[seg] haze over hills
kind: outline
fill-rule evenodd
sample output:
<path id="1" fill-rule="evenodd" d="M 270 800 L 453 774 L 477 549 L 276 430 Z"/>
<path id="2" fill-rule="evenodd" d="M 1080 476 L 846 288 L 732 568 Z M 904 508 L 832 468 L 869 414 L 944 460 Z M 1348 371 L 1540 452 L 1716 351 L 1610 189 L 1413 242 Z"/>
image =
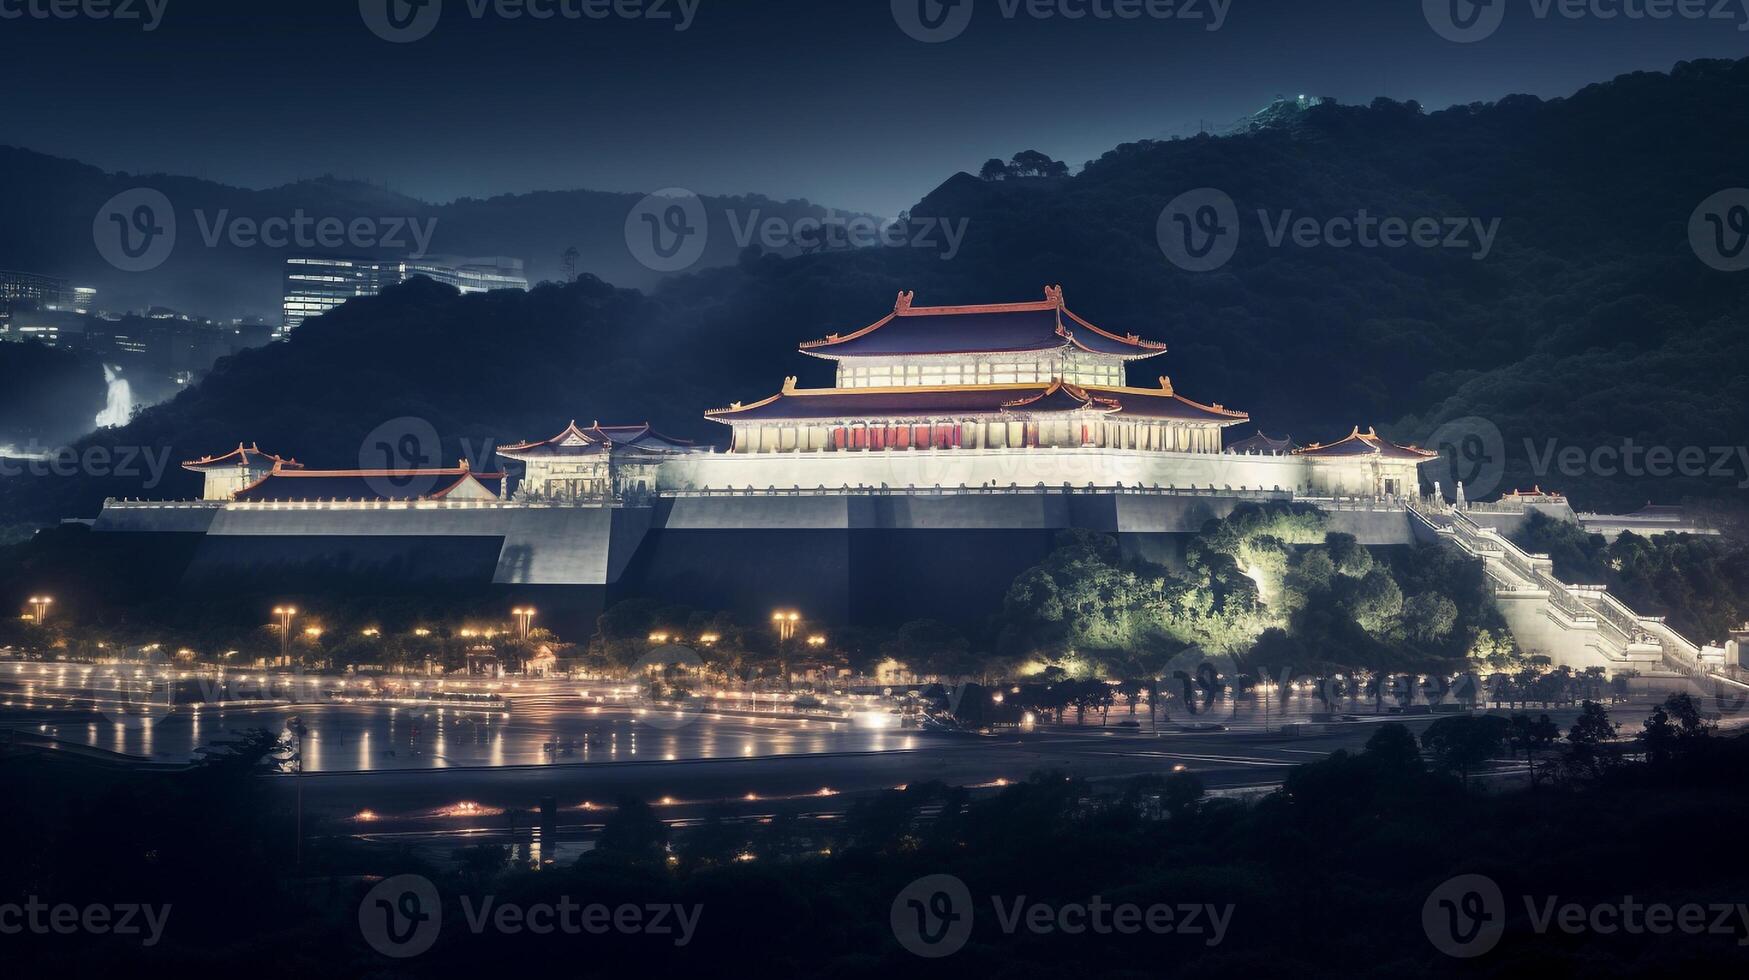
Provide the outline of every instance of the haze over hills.
<path id="1" fill-rule="evenodd" d="M 1749 474 L 1737 453 L 1749 412 L 1749 276 L 1709 268 L 1689 243 L 1689 220 L 1703 200 L 1742 183 L 1749 142 L 1749 61 L 1681 63 L 1669 74 L 1635 73 L 1555 101 L 1521 97 L 1427 114 L 1414 105 L 1313 106 L 1290 128 L 1117 147 L 1072 177 L 989 181 L 957 174 L 916 205 L 913 219 L 963 222 L 965 237 L 952 258 L 915 223 L 907 245 L 781 257 L 746 251 L 735 264 L 665 279 L 647 295 L 590 279 L 569 286 L 468 297 L 419 281 L 310 322 L 289 341 L 224 361 L 204 383 L 96 442 L 169 448 L 176 459 L 222 450 L 242 439 L 322 465 L 357 465 L 367 432 L 402 416 L 427 420 L 444 439 L 438 460 L 478 454 L 490 441 L 549 436 L 569 420 L 652 421 L 680 436 L 723 437 L 704 409 L 773 394 L 787 374 L 807 385 L 830 384 L 830 364 L 795 353 L 796 342 L 861 327 L 886 314 L 901 288 L 925 305 L 1036 299 L 1046 284 L 1063 284 L 1071 309 L 1107 329 L 1167 341 L 1171 353 L 1132 369 L 1132 384 L 1168 375 L 1187 396 L 1250 411 L 1256 427 L 1303 442 L 1340 438 L 1356 424 L 1419 443 L 1456 418 L 1483 418 L 1507 460 L 1494 491 L 1535 483 L 1571 492 L 1582 507 L 1630 509 L 1650 499 L 1739 501 Z M 1217 188 L 1232 199 L 1241 232 L 1231 260 L 1213 271 L 1189 272 L 1165 260 L 1157 230 L 1167 203 L 1197 188 Z M 1361 213 L 1493 231 L 1453 247 L 1338 247 L 1325 235 L 1270 241 L 1283 220 L 1353 218 Z M 139 495 L 138 480 L 0 480 L 0 512 L 16 522 L 92 512 L 106 494 Z M 1600 466 L 1597 452 L 1632 446 L 1703 450 L 1702 472 L 1669 476 Z M 1549 469 L 1550 453 L 1575 448 L 1586 461 L 1572 472 Z"/>
<path id="2" fill-rule="evenodd" d="M 98 288 L 103 307 L 114 311 L 163 306 L 217 318 L 250 315 L 278 317 L 284 260 L 288 254 L 326 254 L 397 258 L 418 251 L 455 256 L 507 256 L 524 260 L 530 281 L 562 278 L 562 252 L 578 249 L 577 269 L 632 287 L 651 287 L 660 275 L 638 262 L 625 245 L 625 217 L 644 194 L 560 189 L 432 204 L 364 181 L 323 177 L 256 191 L 181 175 L 109 173 L 85 164 L 16 147 L 0 148 L 0 258 L 0 266 L 69 278 Z M 176 246 L 162 266 L 143 273 L 122 272 L 106 262 L 94 246 L 92 223 L 100 208 L 115 195 L 141 186 L 163 192 L 177 214 Z M 369 241 L 384 240 L 383 246 L 299 247 L 237 246 L 228 231 L 236 220 L 292 219 L 372 220 Z M 774 217 L 790 224 L 807 215 L 825 217 L 830 209 L 802 200 L 775 201 L 757 194 L 702 197 L 712 229 L 711 242 L 696 267 L 728 264 L 736 255 L 734 214 L 738 223 Z M 833 212 L 845 218 L 868 217 L 849 212 Z"/>

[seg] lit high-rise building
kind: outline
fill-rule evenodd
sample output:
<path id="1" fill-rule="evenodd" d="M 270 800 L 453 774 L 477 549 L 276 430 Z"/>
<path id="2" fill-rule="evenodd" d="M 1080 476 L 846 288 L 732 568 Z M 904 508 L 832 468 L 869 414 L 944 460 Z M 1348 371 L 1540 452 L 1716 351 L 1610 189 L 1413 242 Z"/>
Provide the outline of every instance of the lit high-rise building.
<path id="1" fill-rule="evenodd" d="M 453 286 L 465 293 L 505 289 L 528 289 L 521 259 L 498 257 L 465 259 L 440 256 L 400 259 L 339 258 L 306 256 L 287 258 L 284 283 L 282 324 L 274 339 L 282 339 L 306 319 L 320 315 L 356 297 L 377 295 L 385 288 L 419 275 Z"/>

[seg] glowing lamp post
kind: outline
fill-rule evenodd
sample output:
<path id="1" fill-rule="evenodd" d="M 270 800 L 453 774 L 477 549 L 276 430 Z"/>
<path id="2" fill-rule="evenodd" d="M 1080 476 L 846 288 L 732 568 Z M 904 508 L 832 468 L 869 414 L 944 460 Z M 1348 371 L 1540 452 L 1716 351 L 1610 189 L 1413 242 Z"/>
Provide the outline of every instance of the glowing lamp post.
<path id="1" fill-rule="evenodd" d="M 773 613 L 773 623 L 778 635 L 778 652 L 783 684 L 787 691 L 791 682 L 788 659 L 784 652 L 786 646 L 794 637 L 801 618 L 797 611 L 779 611 Z"/>
<path id="2" fill-rule="evenodd" d="M 531 621 L 536 612 L 535 607 L 517 607 L 511 611 L 513 616 L 517 618 L 519 629 L 520 638 L 526 641 L 529 637 L 531 630 Z"/>
<path id="3" fill-rule="evenodd" d="M 35 623 L 39 627 L 45 624 L 48 607 L 54 603 L 53 597 L 43 596 L 34 596 L 29 598 L 28 603 L 33 609 Z"/>
<path id="4" fill-rule="evenodd" d="M 794 611 L 778 611 L 773 614 L 772 620 L 777 631 L 780 644 L 793 639 L 800 618 L 798 613 Z"/>
<path id="5" fill-rule="evenodd" d="M 289 663 L 289 639 L 292 619 L 298 613 L 296 607 L 290 606 L 281 606 L 273 608 L 273 614 L 280 619 L 281 657 L 281 664 Z"/>

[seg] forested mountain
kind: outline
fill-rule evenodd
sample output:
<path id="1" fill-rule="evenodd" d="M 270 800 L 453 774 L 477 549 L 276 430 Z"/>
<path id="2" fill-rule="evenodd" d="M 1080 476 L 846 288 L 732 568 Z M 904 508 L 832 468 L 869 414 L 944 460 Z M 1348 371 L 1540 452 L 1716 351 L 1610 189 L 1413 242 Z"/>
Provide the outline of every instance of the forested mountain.
<path id="1" fill-rule="evenodd" d="M 915 290 L 919 305 L 1035 299 L 1046 284 L 1063 284 L 1071 309 L 1109 330 L 1165 340 L 1171 353 L 1133 369 L 1132 383 L 1168 373 L 1186 395 L 1250 411 L 1258 427 L 1309 442 L 1373 423 L 1399 441 L 1425 441 L 1446 421 L 1477 415 L 1497 428 L 1509 462 L 1497 489 L 1533 483 L 1569 491 L 1581 507 L 1618 508 L 1695 496 L 1735 500 L 1744 467 L 1686 478 L 1608 473 L 1588 461 L 1573 474 L 1532 469 L 1549 449 L 1638 447 L 1730 447 L 1742 442 L 1749 409 L 1749 274 L 1711 269 L 1689 244 L 1690 215 L 1714 193 L 1749 183 L 1749 61 L 1681 63 L 1669 74 L 1635 73 L 1554 101 L 1522 97 L 1429 113 L 1409 103 L 1312 107 L 1289 129 L 1120 146 L 1072 176 L 986 180 L 960 173 L 913 208 L 910 244 L 781 257 L 745 250 L 736 264 L 666 279 L 646 295 L 589 280 L 520 294 L 463 297 L 419 281 L 308 323 L 290 341 L 224 361 L 203 384 L 98 440 L 171 448 L 179 458 L 225 449 L 242 439 L 319 464 L 356 465 L 363 436 L 385 420 L 412 415 L 432 422 L 450 459 L 495 440 L 551 435 L 570 418 L 654 422 L 681 435 L 722 436 L 702 410 L 775 392 L 785 374 L 829 384 L 830 365 L 795 353 L 796 342 L 863 326 L 887 313 L 899 288 Z M 1356 217 L 1457 219 L 1495 228 L 1485 248 L 1374 248 L 1270 243 L 1270 229 L 1287 219 Z M 1241 232 L 1233 259 L 1214 271 L 1188 272 L 1166 261 L 1156 234 L 1163 208 L 1183 191 L 1216 187 L 1234 201 Z M 105 494 L 138 490 L 88 479 L 71 486 L 0 485 L 0 503 L 12 521 L 91 511 Z M 966 231 L 950 256 L 934 219 Z"/>
<path id="2" fill-rule="evenodd" d="M 221 319 L 242 315 L 272 316 L 281 306 L 284 258 L 293 253 L 398 258 L 421 252 L 465 257 L 506 256 L 523 260 L 531 282 L 562 277 L 564 251 L 576 248 L 575 268 L 629 286 L 654 285 L 659 273 L 638 262 L 625 246 L 625 218 L 644 194 L 577 190 L 543 191 L 433 204 L 367 182 L 322 177 L 257 191 L 187 176 L 117 173 L 19 148 L 0 146 L 0 267 L 62 276 L 97 288 L 101 307 L 115 311 L 163 306 Z M 175 246 L 162 265 L 142 273 L 123 272 L 106 263 L 93 244 L 93 220 L 107 200 L 137 187 L 162 192 L 176 215 Z M 701 198 L 711 235 L 696 268 L 734 262 L 738 227 L 773 216 L 787 222 L 828 215 L 828 209 L 803 200 L 774 201 L 757 194 Z M 294 220 L 300 215 L 309 220 L 367 221 L 366 234 L 328 248 L 310 231 L 307 246 L 272 247 L 230 234 L 238 221 Z"/>

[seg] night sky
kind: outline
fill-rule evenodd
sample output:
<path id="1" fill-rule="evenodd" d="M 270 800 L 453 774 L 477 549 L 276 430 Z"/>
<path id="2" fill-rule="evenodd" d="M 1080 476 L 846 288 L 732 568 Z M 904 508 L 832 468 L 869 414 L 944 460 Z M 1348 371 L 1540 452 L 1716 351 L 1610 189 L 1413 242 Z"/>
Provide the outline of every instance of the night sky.
<path id="1" fill-rule="evenodd" d="M 1505 0 L 1505 20 L 1491 37 L 1457 44 L 1434 33 L 1419 0 L 1222 0 L 1226 21 L 1211 33 L 1212 0 L 1190 0 L 1193 19 L 1005 18 L 1010 0 L 975 0 L 965 32 L 944 43 L 924 44 L 901 32 L 890 0 L 695 0 L 691 27 L 679 32 L 680 0 L 655 0 L 666 20 L 472 17 L 469 0 L 447 0 L 431 34 L 413 43 L 389 44 L 366 28 L 359 0 L 151 0 L 166 7 L 155 31 L 136 21 L 0 18 L 0 141 L 132 172 L 169 171 L 259 188 L 326 173 L 377 181 L 428 200 L 553 188 L 644 190 L 673 184 L 706 193 L 753 191 L 893 215 L 955 172 L 1030 147 L 1077 165 L 1124 141 L 1195 132 L 1200 120 L 1221 129 L 1280 94 L 1317 94 L 1360 103 L 1380 95 L 1436 107 L 1523 92 L 1550 97 L 1632 70 L 1666 70 L 1678 60 L 1749 55 L 1742 10 L 1731 20 L 1536 19 L 1534 0 Z M 17 12 L 64 0 L 0 0 L 0 15 Z M 1063 0 L 1075 9 L 1114 0 Z M 146 18 L 145 0 L 103 0 L 132 5 Z"/>

